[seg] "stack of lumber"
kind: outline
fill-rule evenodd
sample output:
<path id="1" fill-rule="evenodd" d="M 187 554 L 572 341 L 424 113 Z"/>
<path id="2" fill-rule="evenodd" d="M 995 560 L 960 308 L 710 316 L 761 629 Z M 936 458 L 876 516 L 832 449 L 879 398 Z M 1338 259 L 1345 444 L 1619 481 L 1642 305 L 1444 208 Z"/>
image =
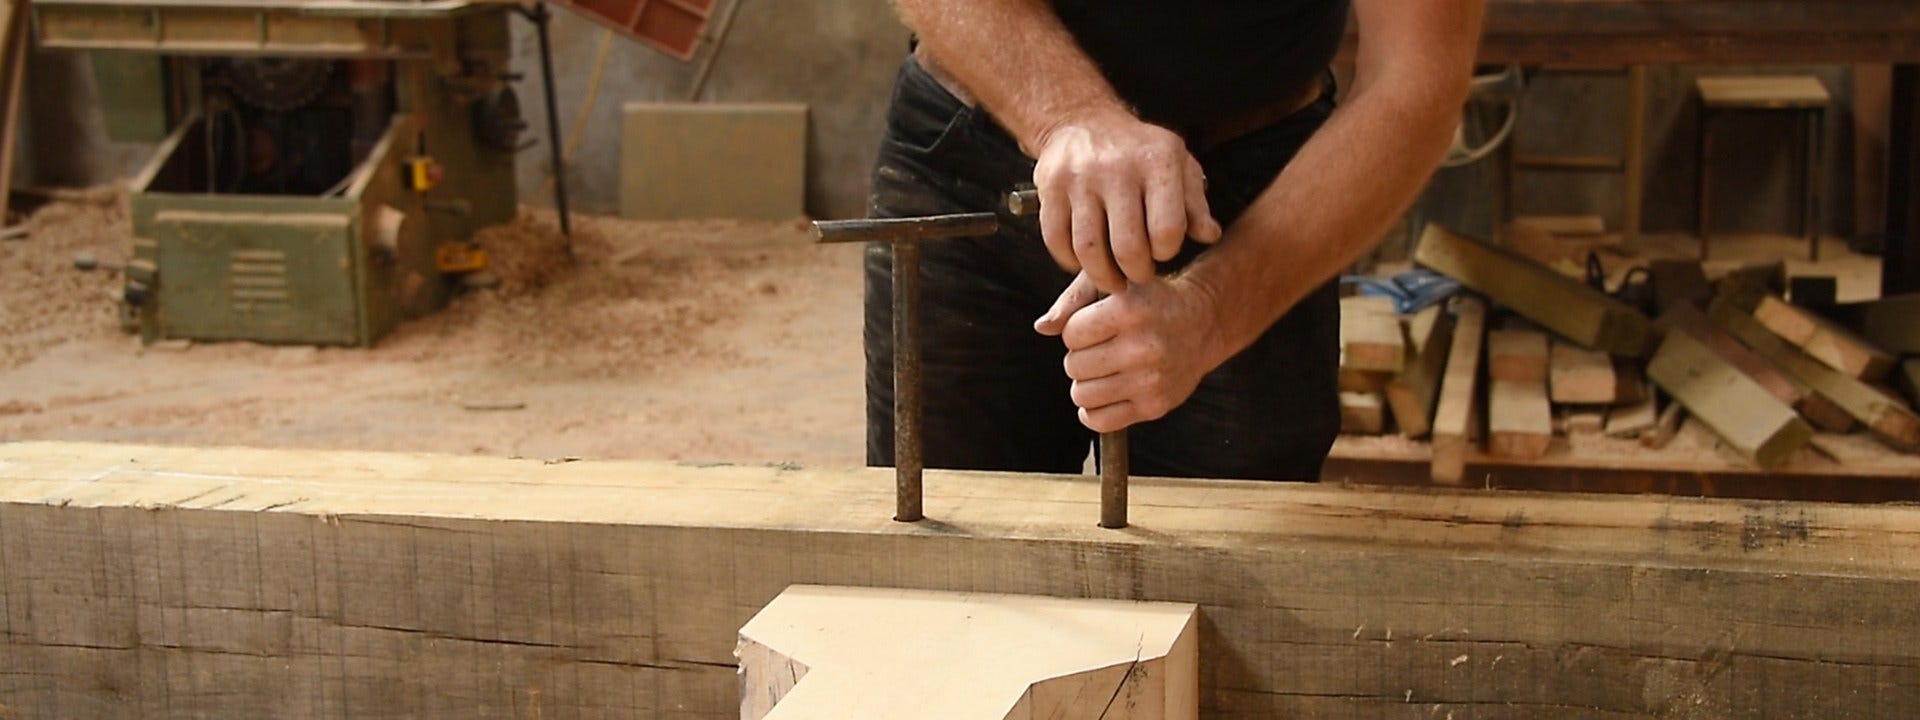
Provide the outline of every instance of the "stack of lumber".
<path id="1" fill-rule="evenodd" d="M 1646 289 L 1632 305 L 1522 254 L 1429 226 L 1414 253 L 1415 262 L 1453 278 L 1475 294 L 1409 317 L 1396 316 L 1386 302 L 1366 297 L 1343 300 L 1341 379 L 1347 432 L 1379 434 L 1393 429 L 1410 438 L 1432 438 L 1435 480 L 1459 483 L 1467 456 L 1484 440 L 1486 454 L 1527 460 L 1550 453 L 1557 435 L 1606 434 L 1660 447 L 1688 417 L 1711 431 L 1725 449 L 1764 469 L 1779 468 L 1819 433 L 1867 432 L 1897 450 L 1920 453 L 1920 419 L 1911 408 L 1920 400 L 1920 295 L 1891 297 L 1868 303 L 1833 305 L 1809 292 L 1819 310 L 1790 302 L 1780 294 L 1786 280 L 1779 264 L 1732 272 L 1712 284 L 1695 261 L 1661 260 L 1648 267 Z"/>

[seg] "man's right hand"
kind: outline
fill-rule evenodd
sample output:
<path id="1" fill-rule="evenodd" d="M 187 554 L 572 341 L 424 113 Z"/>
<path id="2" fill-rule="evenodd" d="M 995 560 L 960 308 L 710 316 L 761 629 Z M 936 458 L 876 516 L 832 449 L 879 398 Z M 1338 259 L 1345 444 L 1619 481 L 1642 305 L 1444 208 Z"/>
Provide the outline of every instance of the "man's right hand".
<path id="1" fill-rule="evenodd" d="M 1044 132 L 1038 147 L 1034 182 L 1041 200 L 1040 223 L 1044 241 L 1055 260 L 1067 271 L 1084 271 L 1097 289 L 1110 295 L 1124 292 L 1129 282 L 1145 283 L 1155 276 L 1155 262 L 1173 259 L 1187 237 L 1206 243 L 1217 242 L 1223 231 L 1208 209 L 1203 171 L 1178 135 L 1118 110 L 1084 116 Z"/>

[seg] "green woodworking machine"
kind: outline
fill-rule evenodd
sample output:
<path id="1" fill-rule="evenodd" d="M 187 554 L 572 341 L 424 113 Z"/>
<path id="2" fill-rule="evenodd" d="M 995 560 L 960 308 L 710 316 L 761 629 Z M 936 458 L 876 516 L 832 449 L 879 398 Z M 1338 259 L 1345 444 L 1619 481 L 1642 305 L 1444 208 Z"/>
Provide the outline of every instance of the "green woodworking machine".
<path id="1" fill-rule="evenodd" d="M 553 167 L 560 167 L 545 5 L 491 0 L 37 0 L 31 6 L 33 30 L 40 47 L 93 51 L 110 128 L 151 116 L 159 151 L 132 182 L 133 253 L 126 267 L 123 318 L 147 339 L 243 340 L 299 344 L 371 345 L 403 321 L 444 306 L 459 275 L 484 267 L 485 257 L 471 241 L 477 230 L 512 219 L 518 205 L 513 166 L 526 126 L 512 88 L 510 15 L 522 14 L 538 26 Z M 692 55 L 713 0 L 597 0 L 576 10 L 684 59 Z M 556 204 L 567 227 L 563 182 L 557 182 Z"/>

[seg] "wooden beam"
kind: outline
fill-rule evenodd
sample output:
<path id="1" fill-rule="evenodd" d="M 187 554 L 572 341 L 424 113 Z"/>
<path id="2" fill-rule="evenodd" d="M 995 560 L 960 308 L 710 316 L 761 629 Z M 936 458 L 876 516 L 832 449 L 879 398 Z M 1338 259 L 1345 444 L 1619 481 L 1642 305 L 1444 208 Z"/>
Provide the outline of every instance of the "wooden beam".
<path id="1" fill-rule="evenodd" d="M 1656 399 L 1651 391 L 1644 391 L 1640 400 L 1613 408 L 1609 410 L 1603 432 L 1610 437 L 1636 438 L 1658 426 L 1659 412 Z"/>
<path id="2" fill-rule="evenodd" d="M 1900 717 L 1920 698 L 1920 507 L 1344 487 L 1306 484 L 1135 479 L 1135 527 L 1121 532 L 1097 528 L 1098 484 L 1090 478 L 928 471 L 928 523 L 893 523 L 891 471 L 522 460 L 372 453 L 19 443 L 0 445 L 0 606 L 0 702 L 19 717 L 740 717 L 735 633 L 754 613 L 794 583 L 1197 603 L 1201 608 L 1201 714 L 1221 718 L 1331 717 L 1486 713 L 1585 718 L 1656 715 L 1674 707 L 1761 707 L 1792 717 Z"/>
<path id="3" fill-rule="evenodd" d="M 1761 297 L 1752 314 L 1766 327 L 1780 337 L 1799 347 L 1812 357 L 1852 377 L 1871 382 L 1882 380 L 1893 367 L 1893 356 L 1834 323 L 1774 295 Z"/>
<path id="4" fill-rule="evenodd" d="M 1461 484 L 1468 454 L 1478 434 L 1475 427 L 1480 417 L 1478 383 L 1485 325 L 1485 307 L 1478 299 L 1462 298 L 1455 302 L 1456 321 L 1448 358 L 1440 386 L 1432 427 L 1433 477 L 1436 482 L 1454 485 Z"/>
<path id="5" fill-rule="evenodd" d="M 1617 400 L 1619 384 L 1612 360 L 1605 352 L 1589 350 L 1564 342 L 1554 342 L 1550 351 L 1549 368 L 1549 396 L 1555 404 L 1611 404 Z"/>
<path id="6" fill-rule="evenodd" d="M 1799 379 L 1830 399 L 1883 440 L 1895 447 L 1911 451 L 1920 450 L 1920 419 L 1899 401 L 1808 356 L 1769 330 L 1751 315 L 1741 309 L 1733 298 L 1724 296 L 1715 300 L 1709 308 L 1709 316 L 1717 324 L 1786 373 Z"/>
<path id="7" fill-rule="evenodd" d="M 1843 304 L 1834 309 L 1835 315 L 1852 330 L 1868 341 L 1888 351 L 1904 354 L 1920 354 L 1920 292 L 1880 298 L 1873 301 Z"/>
<path id="8" fill-rule="evenodd" d="M 1644 357 L 1649 339 L 1647 318 L 1632 307 L 1504 248 L 1495 247 L 1430 224 L 1422 235 L 1413 259 L 1486 295 L 1489 299 L 1582 346 L 1624 356 Z"/>
<path id="9" fill-rule="evenodd" d="M 1198 716 L 1198 607 L 1188 603 L 1157 603 L 937 591 L 796 585 L 782 592 L 739 631 L 742 698 L 741 720 L 910 717 L 961 720 L 1029 720 L 1036 718 L 1195 720 Z"/>
<path id="10" fill-rule="evenodd" d="M 1734 450 L 1764 468 L 1778 467 L 1812 438 L 1812 429 L 1787 405 L 1774 398 L 1748 376 L 1721 360 L 1717 354 L 1684 331 L 1668 333 L 1646 368 L 1649 377 L 1680 404 L 1722 438 Z"/>
<path id="11" fill-rule="evenodd" d="M 1339 393 L 1341 412 L 1341 432 L 1345 433 L 1378 435 L 1385 431 L 1385 409 L 1383 396 L 1378 392 L 1359 392 L 1343 391 Z"/>
<path id="12" fill-rule="evenodd" d="M 1528 383 L 1537 382 L 1543 383 L 1547 380 L 1549 363 L 1549 343 L 1545 333 L 1528 330 L 1494 330 L 1488 333 L 1487 347 L 1489 376 L 1492 380 L 1503 380 Z"/>
<path id="13" fill-rule="evenodd" d="M 1390 298 L 1374 296 L 1343 297 L 1340 301 L 1340 340 L 1341 346 L 1340 367 L 1345 370 L 1392 373 L 1400 373 L 1405 369 L 1406 351 L 1403 330 Z"/>
<path id="14" fill-rule="evenodd" d="M 1538 458 L 1548 451 L 1554 434 L 1551 410 L 1544 381 L 1508 380 L 1493 380 L 1490 384 L 1488 405 L 1489 435 L 1489 453 L 1499 457 L 1522 458 Z"/>
<path id="15" fill-rule="evenodd" d="M 1393 374 L 1378 372 L 1341 369 L 1338 376 L 1338 387 L 1341 392 L 1382 393 L 1393 378 Z"/>
<path id="16" fill-rule="evenodd" d="M 1437 305 L 1428 307 L 1408 320 L 1409 357 L 1406 370 L 1391 381 L 1385 390 L 1387 401 L 1401 433 L 1409 437 L 1420 438 L 1431 433 L 1434 408 L 1453 334 L 1455 318 L 1443 308 Z"/>
<path id="17" fill-rule="evenodd" d="M 1700 310 L 1690 305 L 1680 305 L 1669 310 L 1660 317 L 1659 324 L 1673 331 L 1685 332 L 1707 347 L 1723 362 L 1746 375 L 1775 398 L 1799 411 L 1814 426 L 1831 432 L 1846 432 L 1854 425 L 1854 419 L 1828 397 L 1797 378 L 1785 373 L 1717 325 Z"/>

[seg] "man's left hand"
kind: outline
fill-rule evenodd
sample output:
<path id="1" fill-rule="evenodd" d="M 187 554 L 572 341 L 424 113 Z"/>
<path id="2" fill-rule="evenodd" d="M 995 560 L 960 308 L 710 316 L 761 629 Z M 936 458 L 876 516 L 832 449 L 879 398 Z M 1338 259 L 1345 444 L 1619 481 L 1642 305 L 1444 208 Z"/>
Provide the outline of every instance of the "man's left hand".
<path id="1" fill-rule="evenodd" d="M 1213 298 L 1200 287 L 1174 276 L 1129 285 L 1125 292 L 1100 299 L 1091 280 L 1083 273 L 1064 291 L 1051 309 L 1034 324 L 1038 333 L 1061 336 L 1068 350 L 1064 368 L 1073 382 L 1071 395 L 1083 424 L 1096 432 L 1113 432 L 1140 422 L 1158 419 L 1185 402 L 1203 377 L 1224 359 L 1212 358 L 1210 333 L 1215 324 L 1216 307 Z"/>

